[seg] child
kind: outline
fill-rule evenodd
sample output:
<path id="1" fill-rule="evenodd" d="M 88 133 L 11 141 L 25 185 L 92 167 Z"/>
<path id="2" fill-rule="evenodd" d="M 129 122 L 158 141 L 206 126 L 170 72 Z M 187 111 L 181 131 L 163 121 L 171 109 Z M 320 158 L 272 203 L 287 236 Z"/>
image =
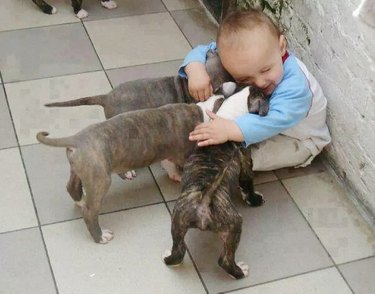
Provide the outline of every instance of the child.
<path id="1" fill-rule="evenodd" d="M 318 83 L 308 71 L 303 63 L 286 50 L 286 40 L 268 16 L 259 10 L 252 10 L 231 13 L 225 18 L 219 28 L 217 39 L 217 50 L 224 67 L 233 77 L 237 82 L 256 86 L 262 89 L 265 94 L 270 96 L 270 107 L 267 116 L 262 117 L 254 114 L 247 114 L 234 120 L 223 119 L 212 113 L 207 113 L 213 120 L 198 125 L 190 135 L 189 139 L 198 141 L 198 146 L 204 146 L 223 143 L 229 140 L 240 142 L 244 142 L 246 146 L 251 145 L 251 151 L 254 170 L 271 170 L 291 166 L 299 167 L 309 165 L 313 159 L 330 141 L 330 136 L 326 121 L 326 108 L 327 102 Z M 203 101 L 212 94 L 212 87 L 204 66 L 207 50 L 216 49 L 216 44 L 212 43 L 207 46 L 198 46 L 189 53 L 180 69 L 179 74 L 188 78 L 188 86 L 190 94 L 197 100 Z"/>

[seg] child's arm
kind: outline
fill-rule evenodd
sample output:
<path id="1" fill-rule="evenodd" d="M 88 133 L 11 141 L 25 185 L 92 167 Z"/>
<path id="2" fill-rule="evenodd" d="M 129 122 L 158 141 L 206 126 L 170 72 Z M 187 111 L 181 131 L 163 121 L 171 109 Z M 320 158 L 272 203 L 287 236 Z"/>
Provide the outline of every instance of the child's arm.
<path id="1" fill-rule="evenodd" d="M 212 121 L 198 125 L 194 131 L 190 133 L 189 140 L 199 140 L 198 146 L 203 146 L 223 143 L 228 140 L 237 141 L 239 142 L 244 141 L 247 146 L 262 141 L 282 132 L 298 124 L 306 116 L 311 105 L 312 94 L 309 88 L 307 80 L 303 76 L 295 78 L 280 88 L 275 90 L 270 100 L 269 111 L 267 115 L 263 117 L 255 114 L 247 114 L 234 120 L 228 120 L 214 116 Z M 220 108 L 220 111 L 225 112 L 225 109 Z"/>
<path id="2" fill-rule="evenodd" d="M 188 86 L 190 95 L 196 100 L 203 101 L 212 95 L 212 87 L 210 79 L 207 73 L 205 65 L 207 52 L 210 50 L 216 50 L 216 43 L 212 43 L 208 45 L 201 45 L 196 47 L 186 56 L 184 61 L 179 70 L 179 75 L 183 77 L 188 78 Z"/>

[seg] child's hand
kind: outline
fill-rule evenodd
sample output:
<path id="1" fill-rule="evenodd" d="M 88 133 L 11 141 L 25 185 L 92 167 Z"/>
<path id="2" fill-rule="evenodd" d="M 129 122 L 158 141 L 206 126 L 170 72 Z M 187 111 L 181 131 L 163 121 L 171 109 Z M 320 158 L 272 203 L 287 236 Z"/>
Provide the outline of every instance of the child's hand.
<path id="1" fill-rule="evenodd" d="M 206 123 L 202 123 L 197 126 L 189 135 L 189 140 L 194 141 L 199 141 L 197 145 L 200 147 L 219 144 L 223 143 L 229 140 L 233 141 L 242 142 L 244 139 L 242 133 L 240 129 L 234 121 L 221 118 L 212 112 L 211 111 L 207 111 L 208 116 L 213 120 Z"/>
<path id="2" fill-rule="evenodd" d="M 188 77 L 188 89 L 190 94 L 195 100 L 200 101 L 204 101 L 211 96 L 213 91 L 211 83 L 210 78 L 207 72 L 204 64 L 197 62 L 192 62 L 186 66 L 185 71 Z"/>

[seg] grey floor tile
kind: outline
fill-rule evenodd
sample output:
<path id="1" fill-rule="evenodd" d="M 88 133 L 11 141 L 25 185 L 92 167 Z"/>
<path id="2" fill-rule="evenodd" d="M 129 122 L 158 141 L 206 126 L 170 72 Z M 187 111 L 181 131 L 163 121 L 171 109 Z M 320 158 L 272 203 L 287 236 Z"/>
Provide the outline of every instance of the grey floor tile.
<path id="1" fill-rule="evenodd" d="M 10 82 L 42 78 L 97 70 L 101 69 L 100 63 L 81 23 L 77 24 L 67 24 L 63 25 L 5 32 L 0 33 L 0 63 L 4 82 Z M 46 17 L 44 14 L 40 17 Z"/>
<path id="2" fill-rule="evenodd" d="M 71 6 L 71 0 L 48 0 L 47 2 L 52 5 L 57 9 L 57 14 L 51 15 L 44 14 L 32 1 L 26 0 L 1 0 L 0 19 L 0 31 L 3 31 L 38 27 L 68 23 L 81 22 L 75 15 Z"/>
<path id="3" fill-rule="evenodd" d="M 169 201 L 174 200 L 178 198 L 180 194 L 181 187 L 180 183 L 170 180 L 165 170 L 162 168 L 160 163 L 158 162 L 150 166 L 151 171 L 160 189 L 165 200 L 165 201 Z"/>
<path id="4" fill-rule="evenodd" d="M 187 9 L 200 7 L 200 5 L 199 1 L 193 0 L 162 0 L 163 2 L 166 6 L 169 11 Z"/>
<path id="5" fill-rule="evenodd" d="M 375 254 L 375 236 L 373 228 L 368 225 L 348 198 L 347 193 L 327 172 L 323 172 L 295 178 L 286 179 L 282 181 L 288 191 L 327 250 L 337 264 L 351 261 L 371 256 Z"/>
<path id="6" fill-rule="evenodd" d="M 335 268 L 331 268 L 309 273 L 261 285 L 243 289 L 238 291 L 230 292 L 228 293 L 241 294 L 315 294 L 330 294 L 335 293 L 344 294 L 348 294 L 352 293 L 350 289 L 345 282 L 339 273 Z"/>
<path id="7" fill-rule="evenodd" d="M 17 146 L 17 142 L 14 131 L 9 110 L 4 93 L 1 83 L 0 85 L 0 149 L 10 147 Z"/>
<path id="8" fill-rule="evenodd" d="M 183 61 L 184 60 L 178 60 L 176 61 L 172 61 L 150 64 L 131 67 L 122 68 L 109 70 L 106 71 L 111 83 L 114 87 L 124 82 L 140 79 L 149 78 L 153 78 L 177 75 L 178 70 Z"/>
<path id="9" fill-rule="evenodd" d="M 312 164 L 306 167 L 296 168 L 292 167 L 279 169 L 274 171 L 274 172 L 279 179 L 283 179 L 290 178 L 307 175 L 326 171 L 326 169 L 319 156 L 313 160 Z"/>
<path id="10" fill-rule="evenodd" d="M 53 225 L 49 225 L 42 228 L 60 294 L 83 293 L 174 293 L 205 293 L 202 285 L 191 261 L 186 257 L 184 264 L 175 268 L 169 268 L 161 261 L 161 254 L 171 245 L 170 228 L 170 217 L 164 204 L 157 205 L 109 214 L 102 216 L 103 227 L 113 229 L 115 237 L 112 241 L 105 245 L 96 244 L 91 240 L 82 219 Z"/>
<path id="11" fill-rule="evenodd" d="M 0 232 L 4 232 L 37 226 L 38 224 L 27 180 L 18 148 L 10 148 L 1 150 L 0 151 L 0 186 L 2 191 L 0 199 Z"/>
<path id="12" fill-rule="evenodd" d="M 216 264 L 222 249 L 222 242 L 216 234 L 209 232 L 201 232 L 197 230 L 191 230 L 186 238 L 188 247 L 207 287 L 213 293 L 235 289 L 280 278 L 330 266 L 332 263 L 324 249 L 284 189 L 279 182 L 271 182 L 266 184 L 259 185 L 255 188 L 263 193 L 266 201 L 262 207 L 254 208 L 248 207 L 240 199 L 235 199 L 235 205 L 243 217 L 242 235 L 236 257 L 236 261 L 243 261 L 250 266 L 249 277 L 236 281 L 231 278 Z"/>
<path id="13" fill-rule="evenodd" d="M 356 294 L 371 294 L 375 293 L 375 282 L 374 278 L 375 272 L 375 257 L 370 258 L 338 266 L 345 278 Z"/>
<path id="14" fill-rule="evenodd" d="M 56 292 L 48 261 L 40 233 L 39 228 L 35 228 L 3 234 L 0 234 L 0 277 L 1 293 L 23 294 L 26 293 L 51 294 Z"/>
<path id="15" fill-rule="evenodd" d="M 22 152 L 27 172 L 41 224 L 45 224 L 55 222 L 81 217 L 81 212 L 69 195 L 65 188 L 69 178 L 70 170 L 69 164 L 65 154 L 65 150 L 61 148 L 52 148 L 39 144 L 22 147 Z M 116 175 L 112 175 L 112 183 L 109 191 L 104 199 L 101 210 L 102 213 L 155 203 L 163 201 L 161 196 L 148 169 L 146 168 L 137 171 L 138 175 L 135 179 L 125 181 Z"/>
<path id="16" fill-rule="evenodd" d="M 85 22 L 86 27 L 92 41 L 105 69 L 108 69 L 167 61 L 182 59 L 190 49 L 190 46 L 183 35 L 180 31 L 175 23 L 168 13 L 157 13 L 153 14 L 125 17 L 113 19 Z"/>
<path id="17" fill-rule="evenodd" d="M 109 10 L 101 6 L 100 2 L 97 0 L 83 0 L 83 7 L 88 13 L 88 17 L 84 19 L 84 21 L 113 18 L 118 17 L 134 15 L 147 14 L 161 12 L 167 11 L 161 0 L 116 0 L 117 8 Z"/>
<path id="18" fill-rule="evenodd" d="M 20 145 L 37 143 L 36 136 L 37 132 L 42 131 L 46 131 L 55 137 L 64 137 L 74 134 L 90 124 L 99 122 L 104 120 L 104 113 L 101 106 L 89 106 L 57 108 L 47 108 L 43 104 L 57 101 L 61 101 L 102 94 L 109 92 L 111 88 L 106 76 L 102 71 L 44 79 L 5 84 L 7 96 L 15 127 Z"/>
<path id="19" fill-rule="evenodd" d="M 201 8 L 197 9 L 185 10 L 175 11 L 171 12 L 173 17 L 184 34 L 189 41 L 192 47 L 202 44 L 207 44 L 216 40 L 217 27 L 207 18 L 205 11 Z"/>
<path id="20" fill-rule="evenodd" d="M 254 173 L 254 184 L 260 184 L 264 183 L 278 180 L 278 179 L 274 173 L 273 171 L 257 171 L 255 172 Z"/>

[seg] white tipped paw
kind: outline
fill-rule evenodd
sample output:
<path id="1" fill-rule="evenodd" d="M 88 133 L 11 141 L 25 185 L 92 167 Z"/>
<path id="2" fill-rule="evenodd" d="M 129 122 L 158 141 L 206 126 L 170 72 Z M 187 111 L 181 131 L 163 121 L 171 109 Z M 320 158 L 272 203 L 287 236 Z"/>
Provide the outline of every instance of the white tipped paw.
<path id="1" fill-rule="evenodd" d="M 235 264 L 239 267 L 240 267 L 245 277 L 248 276 L 249 272 L 249 268 L 248 265 L 247 265 L 243 262 L 242 261 Z"/>
<path id="2" fill-rule="evenodd" d="M 57 9 L 56 8 L 52 6 L 52 9 L 51 14 L 56 14 L 57 13 Z"/>
<path id="3" fill-rule="evenodd" d="M 171 251 L 168 249 L 166 249 L 162 255 L 162 259 L 164 263 L 165 262 L 165 258 L 169 257 L 170 255 L 171 257 Z"/>
<path id="4" fill-rule="evenodd" d="M 101 244 L 105 244 L 109 242 L 109 241 L 113 239 L 114 235 L 112 231 L 108 230 L 104 230 L 106 229 L 102 230 L 102 234 L 100 242 Z"/>
<path id="5" fill-rule="evenodd" d="M 169 178 L 173 181 L 177 182 L 181 182 L 182 177 L 181 176 L 181 175 L 177 173 L 175 174 L 168 174 Z"/>
<path id="6" fill-rule="evenodd" d="M 82 9 L 75 15 L 80 19 L 82 19 L 87 17 L 88 16 L 88 12 L 83 9 Z"/>
<path id="7" fill-rule="evenodd" d="M 86 203 L 84 199 L 83 198 L 79 201 L 76 201 L 75 203 L 78 207 L 82 208 L 86 207 Z"/>
<path id="8" fill-rule="evenodd" d="M 137 176 L 135 170 L 131 170 L 131 171 L 126 172 L 124 175 L 126 179 L 131 180 Z"/>
<path id="9" fill-rule="evenodd" d="M 115 1 L 109 0 L 111 1 L 101 1 L 101 5 L 106 8 L 108 9 L 112 9 L 117 8 L 117 3 Z"/>

